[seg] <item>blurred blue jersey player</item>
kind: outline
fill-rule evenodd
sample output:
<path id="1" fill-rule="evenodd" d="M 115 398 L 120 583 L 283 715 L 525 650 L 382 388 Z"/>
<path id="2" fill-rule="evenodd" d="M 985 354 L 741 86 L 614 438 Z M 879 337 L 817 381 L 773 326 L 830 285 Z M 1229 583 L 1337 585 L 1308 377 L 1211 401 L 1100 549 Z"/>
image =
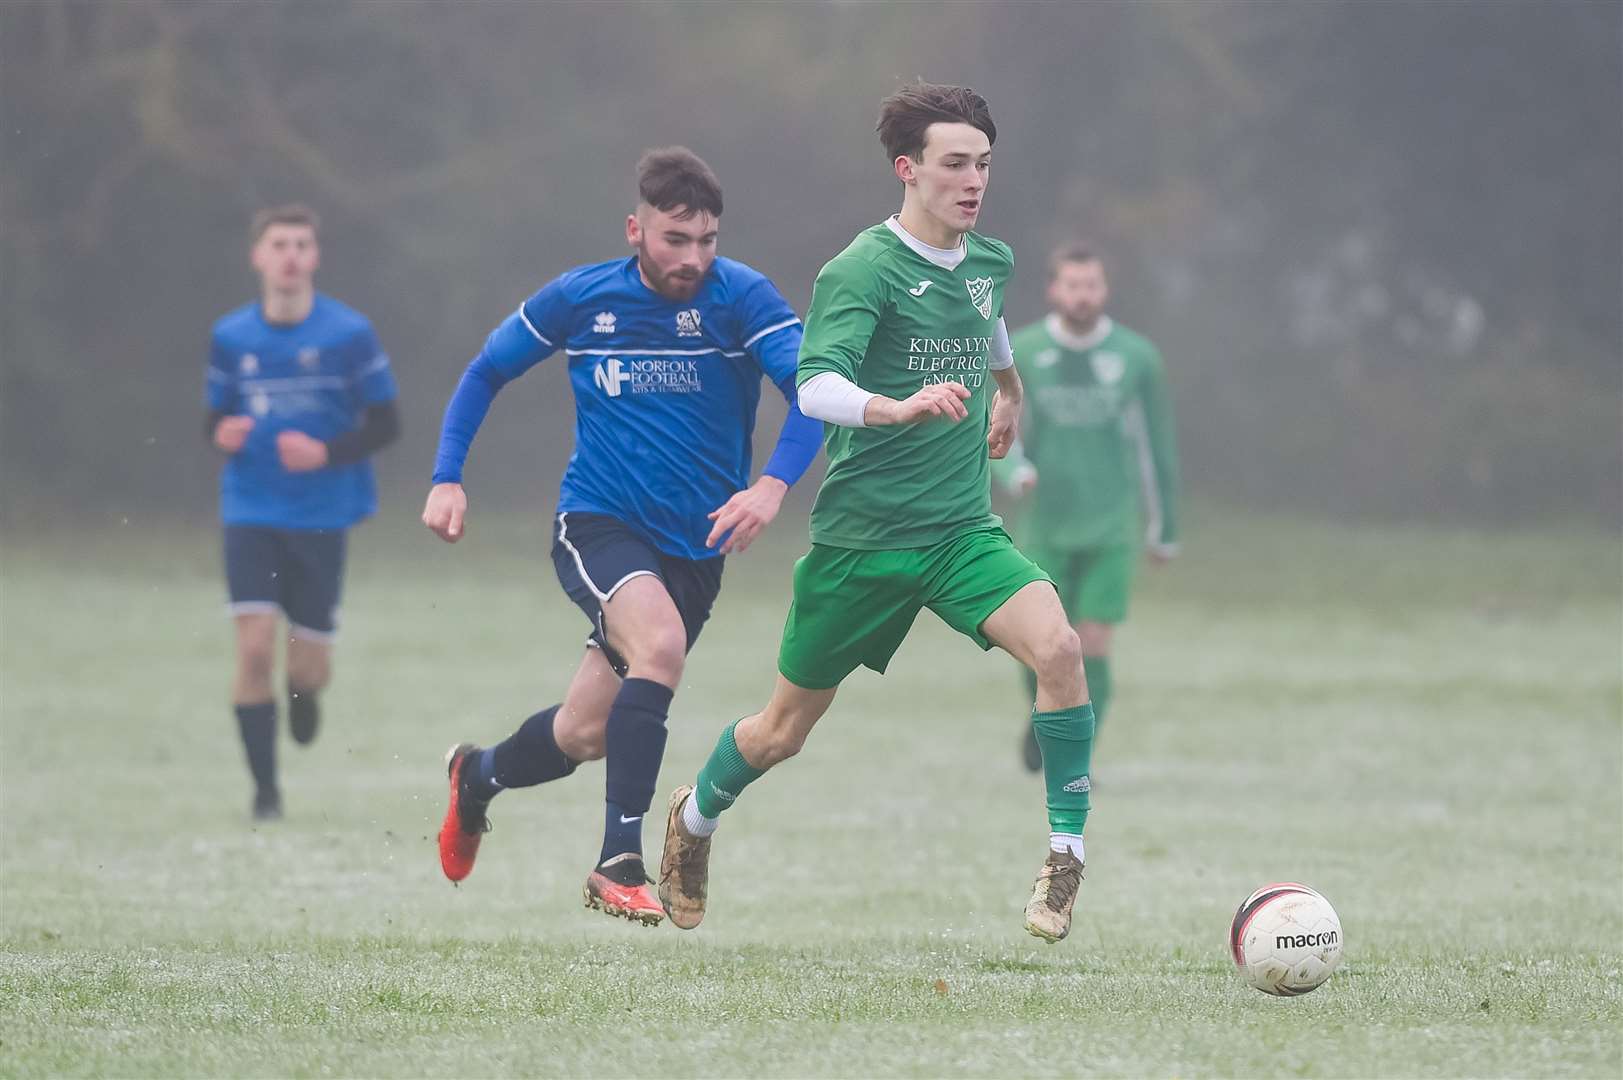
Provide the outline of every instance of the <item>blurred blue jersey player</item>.
<path id="1" fill-rule="evenodd" d="M 261 278 L 261 298 L 221 317 L 214 325 L 206 384 L 206 435 L 228 458 L 222 471 L 221 498 L 226 573 L 238 644 L 234 707 L 256 790 L 252 812 L 262 820 L 281 816 L 275 761 L 276 711 L 272 682 L 279 618 L 289 622 L 286 666 L 291 734 L 302 745 L 314 739 L 318 722 L 317 693 L 327 685 L 343 574 L 347 528 L 373 513 L 377 502 L 368 456 L 397 437 L 399 427 L 391 365 L 366 317 L 315 290 L 311 279 L 319 264 L 316 215 L 305 206 L 289 205 L 260 211 L 251 226 L 251 263 Z"/>
<path id="2" fill-rule="evenodd" d="M 586 652 L 561 703 L 530 716 L 510 738 L 485 750 L 464 742 L 449 752 L 450 803 L 438 841 L 445 876 L 460 882 L 473 868 L 490 800 L 504 788 L 532 786 L 569 775 L 583 761 L 606 758 L 605 835 L 584 895 L 589 906 L 652 926 L 664 918 L 642 864 L 641 825 L 655 790 L 673 692 L 719 590 L 725 553 L 742 551 L 777 514 L 783 495 L 816 457 L 822 429 L 793 405 L 801 323 L 769 280 L 744 264 L 715 256 L 723 193 L 708 165 L 684 148 L 645 153 L 638 166 L 639 203 L 625 225 L 634 256 L 574 269 L 544 286 L 493 332 L 464 375 L 447 409 L 424 523 L 447 542 L 461 539 L 467 502 L 460 481 L 470 443 L 499 388 L 559 350 L 567 357 L 576 406 L 575 448 L 563 478 L 553 530 L 552 559 L 562 587 L 592 622 Z M 792 405 L 773 454 L 756 482 L 750 483 L 751 440 L 763 375 L 777 386 Z"/>

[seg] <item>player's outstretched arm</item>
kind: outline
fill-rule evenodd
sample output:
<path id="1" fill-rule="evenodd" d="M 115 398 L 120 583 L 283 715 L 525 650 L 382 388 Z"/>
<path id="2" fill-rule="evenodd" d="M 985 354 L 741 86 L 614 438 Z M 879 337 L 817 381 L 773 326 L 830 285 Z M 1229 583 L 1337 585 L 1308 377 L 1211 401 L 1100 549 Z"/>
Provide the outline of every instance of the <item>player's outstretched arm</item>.
<path id="1" fill-rule="evenodd" d="M 742 553 L 776 517 L 789 485 L 777 476 L 763 474 L 751 487 L 735 494 L 722 506 L 707 516 L 714 523 L 706 541 L 706 547 L 715 548 L 719 541 L 721 554 Z"/>
<path id="2" fill-rule="evenodd" d="M 422 516 L 423 523 L 445 542 L 454 543 L 463 535 L 467 504 L 466 496 L 461 483 L 443 482 L 432 485 Z"/>
<path id="3" fill-rule="evenodd" d="M 909 397 L 900 401 L 877 394 L 867 402 L 863 415 L 864 425 L 871 427 L 901 425 L 939 418 L 955 423 L 966 418 L 968 413 L 964 403 L 973 395 L 962 383 L 949 381 L 925 386 Z"/>
<path id="4" fill-rule="evenodd" d="M 467 501 L 461 484 L 463 468 L 475 436 L 500 389 L 557 350 L 552 341 L 537 330 L 525 307 L 538 304 L 537 312 L 556 307 L 562 288 L 556 279 L 492 331 L 479 355 L 469 364 L 447 406 L 442 423 L 431 488 L 422 517 L 424 524 L 444 541 L 454 543 L 463 536 Z"/>
<path id="5" fill-rule="evenodd" d="M 1017 371 L 1013 366 L 991 371 L 998 388 L 993 403 L 987 441 L 989 456 L 993 459 L 1000 459 L 1006 456 L 1017 439 L 1023 401 L 1023 386 Z"/>
<path id="6" fill-rule="evenodd" d="M 254 417 L 247 415 L 225 415 L 217 411 L 210 411 L 207 423 L 210 440 L 215 447 L 226 454 L 235 454 L 241 450 L 255 424 Z"/>

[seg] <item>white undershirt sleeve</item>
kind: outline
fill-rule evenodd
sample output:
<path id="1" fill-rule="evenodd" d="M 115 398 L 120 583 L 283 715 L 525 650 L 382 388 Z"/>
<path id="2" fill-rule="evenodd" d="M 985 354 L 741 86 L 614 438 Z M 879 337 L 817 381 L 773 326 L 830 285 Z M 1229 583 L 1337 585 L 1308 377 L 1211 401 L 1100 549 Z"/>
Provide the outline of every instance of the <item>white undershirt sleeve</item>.
<path id="1" fill-rule="evenodd" d="M 1015 361 L 1009 336 L 1004 319 L 1000 317 L 996 324 L 992 341 L 992 349 L 988 364 L 989 369 L 994 371 L 1007 369 L 1013 366 Z"/>
<path id="2" fill-rule="evenodd" d="M 846 427 L 866 427 L 864 419 L 866 405 L 877 395 L 863 389 L 836 372 L 826 371 L 814 376 L 798 388 L 796 400 L 801 412 L 808 417 Z"/>

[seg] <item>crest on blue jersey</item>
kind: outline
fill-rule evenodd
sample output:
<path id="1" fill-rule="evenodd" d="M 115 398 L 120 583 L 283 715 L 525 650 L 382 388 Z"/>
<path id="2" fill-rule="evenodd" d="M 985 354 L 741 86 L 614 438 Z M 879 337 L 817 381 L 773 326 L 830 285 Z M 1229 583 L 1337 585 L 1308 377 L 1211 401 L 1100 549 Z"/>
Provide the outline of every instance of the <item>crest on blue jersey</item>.
<path id="1" fill-rule="evenodd" d="M 700 336 L 700 328 L 701 316 L 698 308 L 678 312 L 676 316 L 677 331 L 679 337 Z"/>
<path id="2" fill-rule="evenodd" d="M 971 279 L 966 279 L 965 283 L 971 302 L 984 319 L 990 319 L 993 299 L 993 281 L 989 276 Z"/>
<path id="3" fill-rule="evenodd" d="M 259 359 L 254 353 L 246 353 L 241 356 L 239 363 L 239 369 L 242 375 L 251 377 L 257 375 L 259 368 Z"/>
<path id="4" fill-rule="evenodd" d="M 308 371 L 318 368 L 320 361 L 320 349 L 314 346 L 307 346 L 299 349 L 296 360 L 301 369 Z"/>

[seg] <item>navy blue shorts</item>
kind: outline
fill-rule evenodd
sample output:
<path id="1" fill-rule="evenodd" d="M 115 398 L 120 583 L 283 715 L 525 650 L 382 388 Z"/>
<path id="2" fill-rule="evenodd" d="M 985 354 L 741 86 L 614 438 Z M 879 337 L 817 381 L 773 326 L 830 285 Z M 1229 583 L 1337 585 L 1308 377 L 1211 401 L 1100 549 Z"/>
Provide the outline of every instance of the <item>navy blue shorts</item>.
<path id="1" fill-rule="evenodd" d="M 232 615 L 281 612 L 289 619 L 291 636 L 330 642 L 336 629 L 346 550 L 347 530 L 290 530 L 259 526 L 227 525 L 224 530 L 224 559 Z"/>
<path id="2" fill-rule="evenodd" d="M 602 606 L 628 581 L 639 576 L 653 576 L 663 583 L 684 622 L 687 649 L 691 651 L 719 593 L 724 556 L 695 560 L 665 554 L 621 520 L 605 515 L 568 511 L 555 516 L 552 557 L 561 586 L 593 624 L 586 645 L 600 649 L 618 674 L 624 676 L 628 665 L 608 643 Z"/>

